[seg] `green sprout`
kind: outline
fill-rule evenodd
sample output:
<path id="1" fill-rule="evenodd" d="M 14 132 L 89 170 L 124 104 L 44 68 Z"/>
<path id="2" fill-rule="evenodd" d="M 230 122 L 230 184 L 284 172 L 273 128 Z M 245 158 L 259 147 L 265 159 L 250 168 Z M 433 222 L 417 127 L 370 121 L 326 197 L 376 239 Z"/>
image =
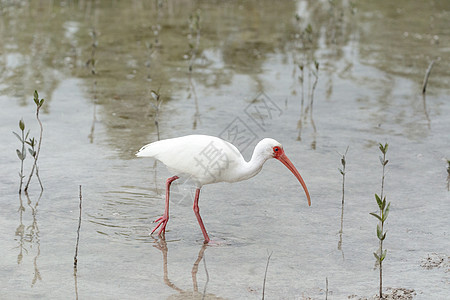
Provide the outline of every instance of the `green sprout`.
<path id="1" fill-rule="evenodd" d="M 31 146 L 30 152 L 33 156 L 34 160 L 33 166 L 26 185 L 24 189 L 25 192 L 27 192 L 32 176 L 35 171 L 41 187 L 41 190 L 43 190 L 43 186 L 40 179 L 38 171 L 37 162 L 39 155 L 41 146 L 43 129 L 42 123 L 39 118 L 39 112 L 44 102 L 44 99 L 39 99 L 39 95 L 37 91 L 35 89 L 34 95 L 34 99 L 33 99 L 36 105 L 36 117 L 38 122 L 40 126 L 40 135 L 36 151 L 35 148 L 36 142 L 33 137 L 33 139 L 31 139 L 27 142 L 26 143 Z"/>
<path id="2" fill-rule="evenodd" d="M 29 129 L 25 135 L 25 124 L 22 118 L 19 122 L 19 128 L 21 132 L 21 136 L 15 132 L 12 133 L 18 138 L 21 143 L 21 150 L 17 149 L 16 150 L 17 155 L 20 161 L 21 161 L 21 165 L 19 175 L 20 179 L 19 194 L 21 193 L 22 189 L 24 175 L 23 174 L 23 167 L 24 161 L 26 157 L 25 144 L 29 134 Z"/>
<path id="3" fill-rule="evenodd" d="M 379 250 L 373 253 L 375 258 L 376 258 L 376 262 L 379 267 L 379 277 L 380 281 L 379 286 L 379 296 L 381 300 L 383 298 L 382 293 L 382 264 L 386 256 L 387 250 L 383 248 L 383 241 L 385 240 L 387 232 L 384 231 L 384 224 L 389 214 L 390 208 L 390 203 L 391 202 L 387 203 L 386 196 L 383 197 L 384 188 L 385 172 L 385 167 L 389 161 L 386 159 L 386 155 L 388 148 L 387 142 L 384 146 L 380 143 L 379 148 L 383 155 L 384 156 L 380 156 L 380 160 L 382 167 L 382 175 L 381 192 L 381 196 L 375 193 L 375 198 L 379 209 L 379 213 L 371 213 L 369 214 L 377 218 L 379 222 L 377 225 L 377 235 L 379 242 Z"/>

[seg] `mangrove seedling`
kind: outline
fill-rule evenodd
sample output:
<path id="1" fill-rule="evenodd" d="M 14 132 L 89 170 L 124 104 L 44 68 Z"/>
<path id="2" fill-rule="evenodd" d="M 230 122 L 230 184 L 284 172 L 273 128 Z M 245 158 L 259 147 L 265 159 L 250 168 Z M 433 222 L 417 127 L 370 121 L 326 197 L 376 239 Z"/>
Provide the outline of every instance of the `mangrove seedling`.
<path id="1" fill-rule="evenodd" d="M 319 62 L 315 61 L 314 60 L 314 64 L 315 70 L 313 70 L 313 74 L 315 78 L 312 88 L 311 94 L 310 105 L 310 110 L 311 120 L 314 130 L 314 132 L 316 132 L 316 128 L 312 117 L 313 113 L 314 91 L 315 93 L 316 85 L 317 87 L 319 68 Z"/>
<path id="2" fill-rule="evenodd" d="M 387 142 L 385 145 L 379 144 L 379 148 L 383 155 L 384 156 L 380 156 L 380 161 L 382 165 L 382 171 L 383 169 L 382 177 L 381 192 L 381 196 L 375 193 L 375 198 L 379 209 L 379 213 L 371 213 L 369 214 L 377 218 L 379 222 L 377 225 L 377 237 L 379 241 L 379 250 L 373 253 L 376 259 L 376 262 L 379 267 L 379 298 L 383 300 L 382 289 L 382 264 L 386 256 L 387 250 L 383 248 L 383 242 L 386 237 L 386 233 L 384 230 L 384 224 L 388 216 L 390 208 L 390 202 L 387 204 L 385 195 L 383 199 L 385 172 L 385 167 L 389 161 L 386 158 L 386 154 L 388 147 Z"/>
<path id="3" fill-rule="evenodd" d="M 379 267 L 379 294 L 380 299 L 383 299 L 382 292 L 382 264 L 386 256 L 387 250 L 383 248 L 383 242 L 386 237 L 386 233 L 384 230 L 384 223 L 386 220 L 389 213 L 390 207 L 390 202 L 386 204 L 386 197 L 383 198 L 383 201 L 376 193 L 375 196 L 380 211 L 379 214 L 373 213 L 369 213 L 379 220 L 379 224 L 377 224 L 377 236 L 379 240 L 380 244 L 379 251 L 373 253 L 376 259 L 376 261 Z"/>
<path id="4" fill-rule="evenodd" d="M 34 146 L 35 142 L 33 138 L 33 144 L 32 148 L 34 160 L 33 166 L 26 185 L 24 191 L 27 192 L 32 176 L 36 169 L 36 174 L 38 178 L 39 178 L 37 165 L 37 161 L 39 156 L 42 140 L 43 128 L 42 123 L 39 118 L 39 112 L 44 102 L 44 99 L 39 99 L 39 95 L 37 91 L 35 89 L 34 96 L 34 101 L 36 105 L 36 117 L 40 127 L 40 135 L 36 151 L 34 150 Z M 41 182 L 40 179 L 39 179 L 40 186 L 43 191 L 43 187 Z"/>
<path id="5" fill-rule="evenodd" d="M 25 144 L 29 134 L 29 129 L 25 135 L 25 124 L 22 118 L 19 122 L 19 128 L 21 132 L 21 134 L 20 135 L 15 132 L 12 133 L 18 138 L 21 143 L 21 150 L 17 149 L 16 150 L 17 155 L 20 161 L 21 161 L 21 165 L 19 174 L 20 180 L 19 190 L 19 194 L 21 193 L 22 189 L 24 175 L 23 174 L 23 167 L 24 161 L 26 157 Z"/>
<path id="6" fill-rule="evenodd" d="M 35 138 L 33 137 L 34 138 L 29 138 L 29 140 L 25 142 L 30 146 L 28 150 L 29 150 L 30 155 L 36 160 L 36 155 L 37 153 L 35 147 L 37 144 L 37 142 Z M 39 173 L 37 163 L 36 164 L 36 175 L 38 180 L 41 187 L 41 190 L 43 190 L 43 186 L 39 176 Z"/>
<path id="7" fill-rule="evenodd" d="M 299 80 L 301 84 L 302 93 L 301 98 L 301 109 L 303 113 L 304 99 L 304 65 L 302 64 L 298 64 L 298 66 L 301 72 L 301 75 L 299 76 Z"/>
<path id="8" fill-rule="evenodd" d="M 345 192 L 345 185 L 346 165 L 346 155 L 348 151 L 349 147 L 347 145 L 347 148 L 344 154 L 342 154 L 341 160 L 342 168 L 338 168 L 338 169 L 342 176 L 342 190 L 341 211 L 341 220 L 340 229 L 339 233 L 340 239 L 338 243 L 338 250 L 342 250 L 342 240 L 343 230 L 344 212 Z M 344 256 L 343 251 L 342 254 Z"/>
<path id="9" fill-rule="evenodd" d="M 273 253 L 272 251 L 268 256 L 265 270 L 264 278 L 263 282 L 262 295 L 262 300 L 266 299 L 265 298 L 265 287 L 267 275 L 268 268 L 270 259 Z"/>

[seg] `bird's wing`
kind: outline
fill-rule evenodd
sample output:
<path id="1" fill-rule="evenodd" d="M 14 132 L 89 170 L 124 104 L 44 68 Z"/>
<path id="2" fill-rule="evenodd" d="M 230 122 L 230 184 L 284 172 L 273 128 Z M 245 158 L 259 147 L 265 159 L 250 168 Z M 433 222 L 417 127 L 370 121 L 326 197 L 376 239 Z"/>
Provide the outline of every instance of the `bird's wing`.
<path id="1" fill-rule="evenodd" d="M 244 160 L 237 148 L 233 145 L 219 138 L 210 136 L 200 135 L 191 135 L 182 137 L 164 140 L 155 142 L 142 147 L 136 155 L 139 157 L 152 157 L 162 162 L 172 171 L 178 174 L 186 174 L 202 185 L 219 181 L 223 181 L 223 174 L 233 168 Z"/>

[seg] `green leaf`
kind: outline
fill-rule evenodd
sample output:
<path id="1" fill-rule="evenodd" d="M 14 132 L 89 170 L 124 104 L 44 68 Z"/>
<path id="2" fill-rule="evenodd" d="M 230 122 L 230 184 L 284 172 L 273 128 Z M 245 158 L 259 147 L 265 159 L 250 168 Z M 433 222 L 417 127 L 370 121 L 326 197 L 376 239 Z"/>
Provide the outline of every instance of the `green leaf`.
<path id="1" fill-rule="evenodd" d="M 382 221 L 381 217 L 378 215 L 374 213 L 371 213 L 369 214 L 375 217 L 381 221 Z"/>
<path id="2" fill-rule="evenodd" d="M 383 212 L 386 205 L 386 197 L 384 197 L 382 203 L 381 210 L 383 210 Z"/>
<path id="3" fill-rule="evenodd" d="M 388 148 L 388 144 L 387 143 L 383 146 L 380 142 L 379 144 L 379 147 L 380 151 L 384 154 L 386 154 Z"/>
<path id="4" fill-rule="evenodd" d="M 19 122 L 19 128 L 22 130 L 20 131 L 24 131 L 25 127 L 25 125 L 23 120 L 22 118 Z"/>
<path id="5" fill-rule="evenodd" d="M 151 92 L 150 93 L 153 99 L 158 102 L 160 98 L 160 96 L 159 91 L 151 90 Z"/>
<path id="6" fill-rule="evenodd" d="M 39 105 L 39 96 L 37 91 L 35 89 L 34 96 L 34 101 L 36 105 Z"/>
<path id="7" fill-rule="evenodd" d="M 382 202 L 380 198 L 376 193 L 375 196 L 375 197 L 378 205 L 381 210 Z"/>
<path id="8" fill-rule="evenodd" d="M 29 150 L 28 148 L 29 152 L 33 158 L 34 156 L 35 158 L 36 151 L 32 150 L 34 149 L 29 148 Z"/>
<path id="9" fill-rule="evenodd" d="M 30 132 L 30 130 L 28 130 L 25 136 L 25 141 L 28 137 Z"/>
<path id="10" fill-rule="evenodd" d="M 26 140 L 26 144 L 31 145 L 29 146 L 33 147 L 37 144 L 35 144 L 36 142 L 34 138 L 30 138 L 27 142 Z"/>
<path id="11" fill-rule="evenodd" d="M 41 107 L 43 105 L 44 101 L 44 99 L 41 99 L 39 103 L 39 107 Z"/>
<path id="12" fill-rule="evenodd" d="M 383 261 L 385 259 L 387 251 L 387 249 L 385 249 L 381 255 L 380 260 L 381 261 Z"/>
<path id="13" fill-rule="evenodd" d="M 380 241 L 381 239 L 382 241 L 383 236 L 381 228 L 378 223 L 377 226 L 377 235 Z"/>
<path id="14" fill-rule="evenodd" d="M 386 164 L 390 161 L 389 160 L 385 160 L 383 165 L 386 166 L 384 165 L 388 165 Z"/>
<path id="15" fill-rule="evenodd" d="M 385 232 L 380 240 L 383 241 L 386 237 L 386 233 L 388 232 Z"/>
<path id="16" fill-rule="evenodd" d="M 23 161 L 24 160 L 26 156 L 26 152 L 22 153 L 20 150 L 16 149 L 16 152 L 19 159 Z"/>
<path id="17" fill-rule="evenodd" d="M 378 262 L 379 260 L 380 262 L 380 258 L 377 253 L 373 252 L 374 255 Z"/>
<path id="18" fill-rule="evenodd" d="M 390 201 L 387 205 L 387 206 L 384 212 L 384 218 L 383 222 L 384 221 L 387 219 L 390 209 Z"/>
<path id="19" fill-rule="evenodd" d="M 13 133 L 19 140 L 19 141 L 23 143 L 23 140 L 22 139 L 17 133 L 13 132 Z"/>

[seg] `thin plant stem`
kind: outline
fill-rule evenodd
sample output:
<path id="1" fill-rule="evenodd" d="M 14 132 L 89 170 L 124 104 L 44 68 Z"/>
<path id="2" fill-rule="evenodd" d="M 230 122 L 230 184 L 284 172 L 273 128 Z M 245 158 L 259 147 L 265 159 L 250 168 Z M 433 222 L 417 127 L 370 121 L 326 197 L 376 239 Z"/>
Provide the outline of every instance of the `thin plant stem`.
<path id="1" fill-rule="evenodd" d="M 381 198 L 375 193 L 375 197 L 380 210 L 378 215 L 375 213 L 369 213 L 379 220 L 379 224 L 377 224 L 377 236 L 379 240 L 379 248 L 378 252 L 374 252 L 379 269 L 379 295 L 380 299 L 383 299 L 382 289 L 383 285 L 383 260 L 385 259 L 387 250 L 383 250 L 383 242 L 386 236 L 386 232 L 384 232 L 384 223 L 388 216 L 390 207 L 390 203 L 386 203 L 386 196 L 383 197 L 384 190 L 385 172 L 385 167 L 389 161 L 386 159 L 386 155 L 388 148 L 387 142 L 385 145 L 379 144 L 379 149 L 384 155 L 380 156 L 380 160 L 382 167 L 381 195 Z"/>
<path id="2" fill-rule="evenodd" d="M 303 114 L 304 104 L 304 67 L 303 62 L 299 67 L 301 71 L 301 111 Z"/>
<path id="3" fill-rule="evenodd" d="M 435 62 L 435 60 L 432 60 L 429 65 L 426 71 L 423 82 L 422 89 L 422 96 L 424 112 L 426 118 L 428 123 L 428 127 L 430 128 L 430 123 L 431 121 L 427 110 L 426 101 L 426 92 L 428 81 L 431 71 L 432 68 Z"/>
<path id="4" fill-rule="evenodd" d="M 429 65 L 427 69 L 425 74 L 423 83 L 422 88 L 422 94 L 425 94 L 428 82 L 429 77 L 431 72 L 431 70 L 435 62 L 436 61 L 432 60 Z"/>
<path id="5" fill-rule="evenodd" d="M 19 193 L 21 193 L 22 188 L 23 184 L 23 169 L 24 159 L 21 159 L 20 179 L 20 181 Z M 26 153 L 25 152 L 25 143 L 24 136 L 24 132 L 22 129 L 21 133 L 22 139 L 22 154 Z"/>
<path id="6" fill-rule="evenodd" d="M 319 63 L 316 61 L 314 61 L 315 68 L 315 72 L 313 72 L 313 74 L 315 78 L 315 80 L 314 80 L 311 92 L 310 105 L 310 114 L 311 122 L 315 133 L 316 131 L 316 127 L 313 118 L 313 111 L 314 93 L 317 85 L 318 79 Z"/>
<path id="7" fill-rule="evenodd" d="M 381 192 L 381 197 L 379 198 L 383 199 L 384 186 L 385 174 L 385 169 L 386 163 L 385 165 L 386 159 L 386 154 L 387 153 L 383 152 L 382 175 Z M 379 289 L 380 299 L 384 298 L 383 297 L 382 294 L 383 276 L 382 265 L 383 261 L 381 260 L 380 259 L 379 268 L 379 277 L 380 285 Z M 380 258 L 383 252 L 383 240 L 380 240 Z M 381 221 L 381 232 L 383 232 L 384 228 L 384 221 Z M 384 210 L 380 208 L 380 215 L 382 215 Z"/>
<path id="8" fill-rule="evenodd" d="M 18 138 L 22 145 L 21 150 L 17 149 L 16 148 L 16 153 L 18 157 L 21 161 L 21 165 L 19 174 L 20 180 L 19 191 L 19 195 L 21 194 L 22 190 L 23 183 L 23 179 L 25 176 L 23 175 L 23 171 L 24 161 L 26 157 L 25 145 L 26 143 L 28 144 L 29 142 L 25 140 L 27 139 L 30 131 L 28 129 L 28 131 L 25 136 L 25 124 L 22 118 L 20 121 L 19 119 L 19 128 L 21 131 L 21 135 L 20 135 L 13 131 L 13 134 Z"/>
<path id="9" fill-rule="evenodd" d="M 264 300 L 265 294 L 265 288 L 267 273 L 270 259 L 273 253 L 272 251 L 268 256 L 266 265 L 264 277 L 263 284 L 262 296 L 262 300 Z"/>
<path id="10" fill-rule="evenodd" d="M 23 181 L 24 175 L 23 177 L 23 172 L 24 158 L 26 157 L 22 157 L 25 155 L 25 141 L 24 130 L 21 130 L 22 146 L 22 154 L 21 163 L 20 174 L 20 178 L 19 195 L 22 191 Z M 22 122 L 23 124 L 23 121 Z"/>
<path id="11" fill-rule="evenodd" d="M 43 134 L 43 126 L 41 121 L 39 117 L 39 113 L 40 109 L 41 108 L 44 101 L 44 99 L 39 100 L 39 97 L 37 91 L 35 91 L 35 96 L 34 100 L 37 106 L 36 113 L 36 117 L 40 127 L 40 135 L 37 149 L 34 157 L 34 161 L 31 172 L 26 185 L 24 191 L 27 192 L 32 176 L 35 171 L 37 167 L 37 162 L 40 152 Z M 41 191 L 43 191 L 43 187 L 41 182 L 39 178 L 40 188 L 41 186 Z"/>
<path id="12" fill-rule="evenodd" d="M 77 231 L 77 237 L 75 253 L 74 258 L 74 267 L 76 273 L 78 258 L 77 260 L 78 253 L 79 241 L 81 224 L 82 210 L 82 187 L 80 184 L 79 189 L 79 219 Z"/>
<path id="13" fill-rule="evenodd" d="M 340 172 L 342 176 L 342 190 L 341 211 L 341 221 L 339 235 L 340 235 L 340 239 L 338 243 L 338 250 L 342 250 L 343 259 L 344 255 L 342 249 L 342 241 L 343 229 L 344 213 L 345 193 L 345 185 L 346 165 L 346 155 L 348 151 L 349 147 L 347 147 L 347 148 L 341 159 L 342 169 L 339 169 Z"/>

